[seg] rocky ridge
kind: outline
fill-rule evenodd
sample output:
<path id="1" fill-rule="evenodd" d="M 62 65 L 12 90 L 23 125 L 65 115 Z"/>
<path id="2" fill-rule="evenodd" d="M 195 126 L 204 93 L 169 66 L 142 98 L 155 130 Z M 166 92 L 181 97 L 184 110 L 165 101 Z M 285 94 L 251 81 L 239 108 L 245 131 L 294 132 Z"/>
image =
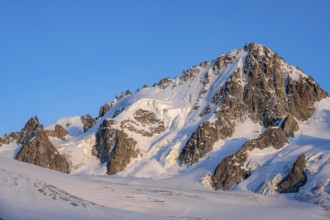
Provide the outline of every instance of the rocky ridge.
<path id="1" fill-rule="evenodd" d="M 197 162 L 212 150 L 214 143 L 220 139 L 223 139 L 232 135 L 235 129 L 236 121 L 240 121 L 244 120 L 248 117 L 253 121 L 261 124 L 265 127 L 276 125 L 281 120 L 288 116 L 289 121 L 285 122 L 290 123 L 293 116 L 299 120 L 306 120 L 310 118 L 314 111 L 314 104 L 322 99 L 327 97 L 327 93 L 310 77 L 306 77 L 301 72 L 298 80 L 293 80 L 289 73 L 293 71 L 293 67 L 286 64 L 283 59 L 274 52 L 263 46 L 251 43 L 247 45 L 239 52 L 232 56 L 221 56 L 215 63 L 215 69 L 220 71 L 228 65 L 233 63 L 235 60 L 242 63 L 232 75 L 225 85 L 218 90 L 214 96 L 210 105 L 205 108 L 203 114 L 210 113 L 212 108 L 216 118 L 215 122 L 204 121 L 195 132 L 191 135 L 180 156 L 180 164 L 190 166 Z M 239 54 L 245 53 L 244 60 Z M 298 130 L 297 125 L 294 130 Z"/>
<path id="2" fill-rule="evenodd" d="M 281 128 L 271 127 L 269 126 L 264 133 L 263 133 L 257 138 L 249 141 L 242 146 L 239 151 L 232 155 L 225 158 L 216 168 L 212 176 L 213 188 L 217 190 L 219 189 L 228 190 L 233 186 L 249 176 L 252 171 L 248 169 L 245 165 L 247 161 L 248 157 L 248 152 L 253 150 L 257 148 L 262 150 L 269 147 L 273 147 L 275 149 L 279 149 L 289 142 Z"/>
<path id="3" fill-rule="evenodd" d="M 68 134 L 68 132 L 60 125 L 55 125 L 55 129 L 53 130 L 46 130 L 45 133 L 48 137 L 54 137 L 58 138 L 62 140 L 65 140 L 65 138 Z"/>

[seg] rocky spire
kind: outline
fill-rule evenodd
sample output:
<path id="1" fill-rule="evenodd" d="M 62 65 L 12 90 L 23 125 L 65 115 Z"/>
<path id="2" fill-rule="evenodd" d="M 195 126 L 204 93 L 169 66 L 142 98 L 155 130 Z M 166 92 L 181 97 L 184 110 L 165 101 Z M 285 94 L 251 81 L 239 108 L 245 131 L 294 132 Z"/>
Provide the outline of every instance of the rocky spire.
<path id="1" fill-rule="evenodd" d="M 56 148 L 49 140 L 47 136 L 44 131 L 39 131 L 36 135 L 34 139 L 24 144 L 24 145 L 18 153 L 16 157 L 17 160 L 37 165 L 43 167 L 55 170 L 66 173 L 69 173 L 69 165 L 65 158 L 58 152 Z"/>
<path id="2" fill-rule="evenodd" d="M 43 126 L 39 123 L 39 120 L 37 116 L 30 118 L 29 121 L 28 121 L 20 132 L 19 139 L 18 138 L 18 143 L 23 145 L 25 144 L 36 135 L 39 131 L 43 130 Z"/>
<path id="3" fill-rule="evenodd" d="M 69 171 L 69 164 L 65 158 L 65 157 L 60 154 L 56 148 L 48 139 L 47 132 L 50 136 L 55 135 L 60 138 L 64 138 L 67 133 L 62 126 L 56 126 L 54 132 L 45 131 L 43 127 L 39 122 L 37 115 L 28 121 L 25 125 L 23 129 L 19 133 L 19 137 L 17 141 L 21 148 L 15 157 L 18 160 L 47 168 L 56 170 L 61 172 L 68 173 Z"/>

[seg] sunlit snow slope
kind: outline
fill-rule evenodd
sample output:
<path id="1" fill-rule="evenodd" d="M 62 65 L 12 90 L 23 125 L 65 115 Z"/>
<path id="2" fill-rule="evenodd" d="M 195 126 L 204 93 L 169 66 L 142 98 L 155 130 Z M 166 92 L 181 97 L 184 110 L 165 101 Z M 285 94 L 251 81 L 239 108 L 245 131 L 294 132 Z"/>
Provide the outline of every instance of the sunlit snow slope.
<path id="1" fill-rule="evenodd" d="M 32 165 L 0 157 L 0 218 L 5 219 L 51 219 L 151 219 L 271 219 L 307 219 L 313 219 L 317 220 L 328 219 L 329 215 L 321 208 L 313 205 L 291 201 L 281 196 L 271 197 L 245 192 L 214 192 L 194 182 L 189 183 L 185 180 L 190 177 L 174 179 L 158 180 L 115 177 L 109 178 L 105 176 L 72 176 Z"/>

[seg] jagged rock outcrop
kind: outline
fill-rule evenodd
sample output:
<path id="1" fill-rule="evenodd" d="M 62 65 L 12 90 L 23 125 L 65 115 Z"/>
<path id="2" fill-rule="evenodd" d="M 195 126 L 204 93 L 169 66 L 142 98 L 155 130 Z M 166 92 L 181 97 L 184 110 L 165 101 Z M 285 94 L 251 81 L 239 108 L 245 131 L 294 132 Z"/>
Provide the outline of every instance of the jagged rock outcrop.
<path id="1" fill-rule="evenodd" d="M 35 117 L 30 118 L 29 121 L 28 121 L 20 132 L 14 132 L 4 136 L 0 137 L 0 146 L 3 144 L 9 144 L 14 142 L 18 145 L 22 144 L 23 145 L 29 141 L 32 138 L 40 131 L 44 129 L 43 128 L 38 119 L 36 115 Z"/>
<path id="2" fill-rule="evenodd" d="M 300 188 L 306 184 L 307 180 L 307 176 L 304 170 L 306 166 L 306 164 L 305 155 L 302 155 L 297 158 L 288 176 L 283 179 L 284 180 L 280 182 L 278 186 L 278 191 L 281 193 L 294 193 L 298 192 Z"/>
<path id="3" fill-rule="evenodd" d="M 85 133 L 89 128 L 90 128 L 96 124 L 97 120 L 97 119 L 94 118 L 90 115 L 88 114 L 83 116 L 82 115 L 81 120 L 83 124 L 83 129 Z"/>
<path id="4" fill-rule="evenodd" d="M 99 111 L 99 117 L 103 117 L 107 111 L 109 111 L 117 101 L 115 98 L 112 102 L 108 103 L 107 103 L 102 106 L 101 107 Z"/>
<path id="5" fill-rule="evenodd" d="M 128 130 L 137 134 L 140 134 L 145 137 L 151 137 L 157 134 L 159 134 L 165 131 L 166 129 L 164 125 L 164 122 L 158 118 L 157 118 L 156 114 L 150 111 L 145 110 L 141 109 L 138 109 L 134 114 L 133 116 L 134 120 L 132 119 L 127 119 L 120 122 L 120 126 L 121 130 L 127 129 Z M 143 128 L 140 128 L 142 124 Z"/>
<path id="6" fill-rule="evenodd" d="M 266 127 L 278 120 L 284 115 L 291 115 L 299 120 L 306 120 L 310 118 L 314 111 L 314 104 L 315 102 L 327 97 L 327 93 L 310 77 L 305 75 L 299 68 L 290 66 L 277 54 L 266 47 L 252 43 L 245 45 L 245 49 L 249 52 L 244 65 L 244 74 L 249 78 L 247 90 L 244 96 L 244 102 L 250 110 L 249 111 L 255 121 L 261 121 Z M 294 71 L 295 75 L 291 75 Z M 292 78 L 296 76 L 296 80 Z"/>
<path id="7" fill-rule="evenodd" d="M 120 96 L 116 96 L 111 102 L 105 104 L 100 108 L 99 113 L 99 117 L 103 117 L 107 111 L 109 111 L 117 102 L 125 97 L 132 95 L 132 93 L 128 90 L 123 92 L 122 92 Z"/>
<path id="8" fill-rule="evenodd" d="M 16 157 L 17 160 L 37 165 L 43 167 L 59 171 L 65 173 L 69 173 L 69 164 L 63 156 L 62 157 L 55 147 L 49 140 L 44 130 L 40 130 L 35 136 L 35 137 L 25 143 L 22 147 L 18 153 Z"/>
<path id="9" fill-rule="evenodd" d="M 117 134 L 117 130 L 111 127 L 115 122 L 111 120 L 104 120 L 100 126 L 96 134 L 96 144 L 94 147 L 94 154 L 100 159 L 101 163 L 107 162 L 109 160 L 111 152 L 112 151 L 116 141 Z"/>
<path id="10" fill-rule="evenodd" d="M 201 124 L 198 128 L 191 136 L 188 140 L 180 155 L 179 160 L 180 165 L 186 165 L 190 166 L 197 162 L 201 158 L 203 157 L 212 150 L 214 144 L 217 140 L 232 136 L 236 125 L 235 120 L 239 119 L 243 120 L 245 113 L 243 102 L 242 104 L 243 99 L 242 92 L 244 89 L 240 82 L 234 80 L 241 74 L 241 70 L 237 70 L 232 76 L 230 81 L 225 84 L 218 92 L 213 98 L 212 102 L 208 109 L 210 112 L 212 108 L 217 108 L 215 115 L 216 120 L 213 122 L 206 121 Z"/>
<path id="11" fill-rule="evenodd" d="M 23 145 L 36 135 L 36 133 L 43 129 L 38 120 L 37 116 L 30 118 L 29 121 L 28 121 L 20 132 L 13 132 L 11 133 L 0 137 L 0 146 L 3 144 L 9 144 L 15 142 L 17 143 L 17 145 L 21 144 Z"/>
<path id="12" fill-rule="evenodd" d="M 297 122 L 291 114 L 289 114 L 284 120 L 281 126 L 281 127 L 285 133 L 287 137 L 294 137 L 294 133 L 299 130 L 299 126 Z"/>
<path id="13" fill-rule="evenodd" d="M 68 135 L 67 129 L 66 131 L 61 125 L 56 124 L 55 126 L 55 130 L 46 130 L 45 132 L 48 137 L 50 136 L 51 137 L 56 137 L 62 140 L 65 140 L 65 136 Z"/>
<path id="14" fill-rule="evenodd" d="M 179 161 L 180 165 L 192 165 L 197 162 L 200 158 L 204 157 L 207 153 L 211 151 L 214 143 L 215 143 L 218 138 L 218 131 L 214 128 L 210 122 L 204 122 L 192 135 L 189 139 L 187 143 L 181 153 L 179 157 Z M 226 131 L 231 132 L 230 128 Z"/>
<path id="15" fill-rule="evenodd" d="M 167 77 L 167 78 L 162 79 L 159 83 L 155 83 L 153 86 L 153 87 L 157 86 L 161 89 L 164 89 L 168 87 L 173 81 L 172 79 Z"/>
<path id="16" fill-rule="evenodd" d="M 306 120 L 311 117 L 315 110 L 314 103 L 328 96 L 328 94 L 320 88 L 320 86 L 309 76 L 305 78 L 301 78 L 294 82 L 289 76 L 288 81 L 287 91 L 288 95 L 288 108 L 292 115 L 299 120 Z"/>
<path id="17" fill-rule="evenodd" d="M 245 179 L 250 175 L 251 171 L 246 167 L 244 165 L 248 158 L 248 152 L 254 149 L 261 149 L 267 148 L 272 146 L 273 148 L 278 149 L 282 148 L 288 141 L 285 134 L 281 128 L 272 127 L 268 127 L 265 132 L 261 134 L 258 138 L 251 140 L 244 144 L 239 151 L 232 155 L 227 157 L 223 160 L 220 163 L 216 168 L 212 176 L 213 188 L 217 190 L 220 189 L 225 190 L 229 190 L 233 186 L 241 181 Z"/>
<path id="18" fill-rule="evenodd" d="M 116 123 L 110 120 L 104 120 L 100 126 L 98 131 L 96 135 L 96 144 L 94 147 L 94 154 L 99 158 L 102 163 L 107 162 L 107 172 L 109 175 L 117 173 L 125 169 L 127 165 L 132 161 L 130 160 L 137 157 L 138 153 L 135 149 L 137 142 L 133 138 L 129 138 L 127 134 L 121 130 L 116 129 L 111 127 Z"/>
<path id="19" fill-rule="evenodd" d="M 188 82 L 186 81 L 191 80 L 195 78 L 198 74 L 200 70 L 197 66 L 194 66 L 188 69 L 189 70 L 184 71 L 182 75 L 180 76 L 179 77 L 181 83 Z"/>
<path id="20" fill-rule="evenodd" d="M 17 142 L 17 141 L 19 138 L 20 133 L 18 132 L 13 132 L 9 134 L 5 134 L 4 136 L 0 136 L 0 148 L 3 145 L 9 144 L 13 142 Z"/>
<path id="21" fill-rule="evenodd" d="M 112 175 L 124 170 L 131 161 L 132 159 L 137 157 L 138 153 L 135 149 L 135 147 L 137 143 L 133 138 L 129 138 L 127 134 L 122 131 L 118 131 L 116 139 L 116 144 L 113 149 L 110 156 L 107 166 L 107 174 Z"/>
<path id="22" fill-rule="evenodd" d="M 261 124 L 265 127 L 276 125 L 284 116 L 289 115 L 283 127 L 288 136 L 292 136 L 297 129 L 294 123 L 294 117 L 298 120 L 306 120 L 313 115 L 315 102 L 327 97 L 327 93 L 310 77 L 303 74 L 300 69 L 289 65 L 278 55 L 266 47 L 253 43 L 246 45 L 243 49 L 221 56 L 213 62 L 212 68 L 215 74 L 220 74 L 228 65 L 232 65 L 236 62 L 238 67 L 228 80 L 215 94 L 211 102 L 200 115 L 202 117 L 213 112 L 215 113 L 215 120 L 205 121 L 192 133 L 180 155 L 179 162 L 182 165 L 186 165 L 191 166 L 212 150 L 215 142 L 219 140 L 231 136 L 235 130 L 236 122 L 243 121 L 248 117 L 253 121 Z"/>
<path id="23" fill-rule="evenodd" d="M 64 156 L 61 156 L 54 145 L 50 141 L 47 136 L 59 137 L 57 138 L 63 139 L 67 135 L 67 131 L 60 125 L 56 125 L 54 131 L 45 131 L 43 127 L 39 122 L 38 118 L 35 116 L 28 121 L 20 132 L 15 132 L 0 138 L 1 143 L 7 144 L 15 142 L 20 149 L 15 158 L 18 160 L 30 163 L 51 169 L 57 170 L 61 172 L 68 173 L 69 171 L 69 166 Z"/>
<path id="24" fill-rule="evenodd" d="M 40 124 L 38 119 L 36 115 L 35 117 L 31 118 L 25 125 L 24 127 L 20 132 L 19 138 L 17 143 L 20 144 L 24 145 L 34 137 L 39 132 L 43 130 L 43 128 L 41 124 Z"/>

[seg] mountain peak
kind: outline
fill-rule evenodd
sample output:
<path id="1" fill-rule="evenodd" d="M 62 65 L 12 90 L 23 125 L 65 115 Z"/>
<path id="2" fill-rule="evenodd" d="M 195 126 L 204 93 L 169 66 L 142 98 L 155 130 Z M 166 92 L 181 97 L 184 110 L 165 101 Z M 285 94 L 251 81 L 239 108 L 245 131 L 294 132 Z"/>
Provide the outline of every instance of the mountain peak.
<path id="1" fill-rule="evenodd" d="M 229 190 L 239 186 L 255 192 L 270 193 L 281 193 L 281 182 L 288 174 L 285 167 L 292 166 L 299 156 L 306 155 L 306 167 L 310 166 L 310 160 L 316 161 L 319 156 L 314 157 L 309 155 L 324 155 L 323 147 L 302 147 L 297 150 L 297 146 L 311 146 L 314 142 L 306 142 L 306 136 L 314 136 L 315 143 L 328 144 L 330 101 L 327 94 L 312 78 L 305 74 L 300 69 L 289 64 L 275 52 L 261 44 L 247 43 L 243 48 L 230 51 L 211 61 L 203 62 L 186 70 L 183 74 L 173 79 L 165 78 L 151 88 L 142 88 L 133 94 L 127 90 L 110 102 L 101 107 L 99 117 L 93 118 L 89 115 L 64 119 L 57 122 L 64 127 L 52 125 L 54 132 L 48 132 L 50 144 L 45 138 L 33 139 L 42 127 L 36 117 L 31 119 L 20 133 L 14 134 L 9 137 L 0 139 L 0 143 L 6 144 L 17 136 L 25 138 L 21 143 L 26 146 L 26 157 L 30 151 L 39 152 L 37 148 L 39 142 L 44 140 L 44 147 L 48 147 L 49 155 L 64 154 L 70 164 L 68 172 L 75 173 L 91 173 L 154 178 L 163 178 L 175 175 L 181 175 L 181 171 L 192 172 L 200 168 L 211 173 L 209 185 L 217 189 Z M 303 178 L 295 190 L 304 184 L 311 184 L 312 182 Z M 39 154 L 33 154 L 33 158 L 28 157 L 27 161 L 38 161 Z M 268 162 L 274 160 L 279 165 L 274 168 Z M 261 173 L 260 182 L 257 177 L 248 178 L 257 173 Z M 314 132 L 314 128 L 320 132 L 322 139 Z M 81 132 L 72 132 L 71 129 L 81 129 Z M 31 140 L 29 146 L 25 140 Z M 299 167 L 299 171 L 303 171 L 304 167 Z M 330 158 L 326 153 L 323 158 Z M 303 172 L 298 172 L 304 178 Z M 58 152 L 53 149 L 58 148 Z"/>
<path id="2" fill-rule="evenodd" d="M 243 49 L 247 50 L 250 49 L 261 49 L 266 48 L 270 49 L 269 48 L 261 44 L 253 42 L 247 42 L 243 47 Z"/>

